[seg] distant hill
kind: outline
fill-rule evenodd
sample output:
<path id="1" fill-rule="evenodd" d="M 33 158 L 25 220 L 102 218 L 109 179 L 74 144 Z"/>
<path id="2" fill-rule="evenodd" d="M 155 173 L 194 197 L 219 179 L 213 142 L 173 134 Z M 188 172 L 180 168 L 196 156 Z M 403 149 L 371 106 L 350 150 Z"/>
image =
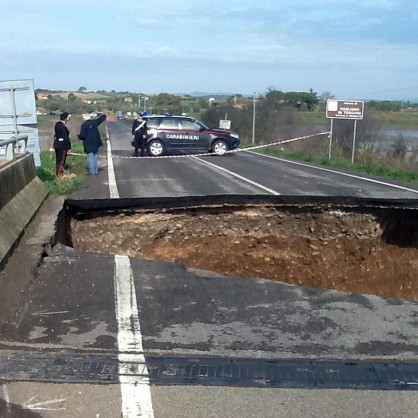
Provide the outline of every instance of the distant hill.
<path id="1" fill-rule="evenodd" d="M 52 91 L 45 89 L 37 89 L 36 92 L 38 99 L 45 99 L 49 96 L 58 96 L 63 99 L 67 100 L 69 95 L 71 94 L 83 101 L 94 101 L 107 99 L 111 95 L 104 93 L 84 92 L 62 91 Z"/>
<path id="2" fill-rule="evenodd" d="M 69 92 L 64 92 L 50 93 L 52 96 L 56 95 L 61 97 L 63 98 L 67 98 L 70 93 L 71 95 L 71 93 L 78 98 L 84 101 L 87 100 L 98 100 L 107 98 L 109 95 L 99 93 L 95 93 L 73 92 L 67 91 Z"/>
<path id="3" fill-rule="evenodd" d="M 181 96 L 188 95 L 194 97 L 215 97 L 213 98 L 222 97 L 229 97 L 234 96 L 235 93 L 224 93 L 226 92 L 216 93 L 205 92 L 195 91 L 197 92 L 185 93 L 175 93 L 175 95 L 183 95 Z"/>

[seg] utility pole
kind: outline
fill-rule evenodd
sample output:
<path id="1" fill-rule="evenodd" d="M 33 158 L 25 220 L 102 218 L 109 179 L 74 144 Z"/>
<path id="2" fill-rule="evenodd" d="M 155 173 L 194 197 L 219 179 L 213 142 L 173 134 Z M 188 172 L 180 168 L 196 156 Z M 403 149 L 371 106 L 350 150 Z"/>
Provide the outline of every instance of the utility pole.
<path id="1" fill-rule="evenodd" d="M 256 98 L 256 94 L 254 91 L 253 96 L 253 115 L 252 132 L 252 143 L 254 146 L 255 142 L 255 125 L 256 107 L 256 103 L 255 96 Z"/>

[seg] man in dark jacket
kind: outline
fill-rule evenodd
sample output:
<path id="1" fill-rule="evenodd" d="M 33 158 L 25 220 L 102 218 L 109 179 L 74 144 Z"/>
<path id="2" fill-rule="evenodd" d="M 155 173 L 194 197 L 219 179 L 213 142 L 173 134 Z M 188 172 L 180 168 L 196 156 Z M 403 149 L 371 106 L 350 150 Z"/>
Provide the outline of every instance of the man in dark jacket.
<path id="1" fill-rule="evenodd" d="M 69 130 L 67 127 L 67 123 L 70 117 L 67 111 L 60 114 L 60 120 L 56 122 L 54 129 L 54 139 L 53 148 L 55 149 L 56 159 L 56 175 L 60 176 L 64 174 L 64 167 L 66 160 L 68 151 L 71 149 L 70 134 Z"/>
<path id="2" fill-rule="evenodd" d="M 145 116 L 147 116 L 147 112 L 139 112 L 137 119 L 134 120 L 132 127 L 132 139 L 135 150 L 134 155 L 138 158 L 138 153 L 139 147 L 141 150 L 141 157 L 145 157 L 145 151 L 147 143 L 147 126 Z"/>
<path id="3" fill-rule="evenodd" d="M 91 120 L 90 115 L 83 115 L 83 118 L 85 121 L 81 126 L 80 130 L 79 139 L 83 141 L 84 151 L 87 155 L 88 169 L 89 174 L 94 175 L 98 174 L 98 150 L 103 144 L 100 134 L 99 129 L 99 125 L 106 120 L 106 115 L 102 114 L 98 118 Z"/>

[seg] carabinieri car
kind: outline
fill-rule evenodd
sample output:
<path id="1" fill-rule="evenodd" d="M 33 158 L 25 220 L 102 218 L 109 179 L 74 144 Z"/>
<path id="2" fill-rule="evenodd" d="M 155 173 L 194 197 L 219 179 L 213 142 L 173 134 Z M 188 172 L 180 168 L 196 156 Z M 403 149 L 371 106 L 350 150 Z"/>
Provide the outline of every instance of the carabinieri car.
<path id="1" fill-rule="evenodd" d="M 184 116 L 146 116 L 148 133 L 147 144 L 148 155 L 153 156 L 160 156 L 171 151 L 201 151 L 214 153 L 216 155 L 224 155 L 227 151 L 232 150 L 238 147 L 240 143 L 239 135 L 230 131 L 218 129 L 210 129 L 201 122 L 193 118 Z"/>

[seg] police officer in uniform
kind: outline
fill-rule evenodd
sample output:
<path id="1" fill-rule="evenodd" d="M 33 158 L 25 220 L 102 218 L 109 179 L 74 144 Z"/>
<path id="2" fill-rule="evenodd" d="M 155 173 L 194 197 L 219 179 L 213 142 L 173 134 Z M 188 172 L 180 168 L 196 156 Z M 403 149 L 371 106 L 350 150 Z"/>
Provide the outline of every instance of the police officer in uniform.
<path id="1" fill-rule="evenodd" d="M 64 167 L 66 162 L 68 151 L 71 150 L 70 133 L 68 128 L 67 123 L 70 118 L 69 112 L 63 112 L 60 116 L 60 120 L 55 124 L 54 131 L 54 139 L 53 148 L 55 149 L 56 159 L 56 176 L 58 177 L 64 175 Z"/>
<path id="2" fill-rule="evenodd" d="M 139 112 L 137 119 L 134 120 L 132 127 L 132 139 L 133 145 L 135 149 L 134 155 L 138 158 L 138 150 L 141 149 L 141 157 L 144 157 L 147 143 L 147 126 L 145 116 L 148 114 L 145 112 Z"/>

